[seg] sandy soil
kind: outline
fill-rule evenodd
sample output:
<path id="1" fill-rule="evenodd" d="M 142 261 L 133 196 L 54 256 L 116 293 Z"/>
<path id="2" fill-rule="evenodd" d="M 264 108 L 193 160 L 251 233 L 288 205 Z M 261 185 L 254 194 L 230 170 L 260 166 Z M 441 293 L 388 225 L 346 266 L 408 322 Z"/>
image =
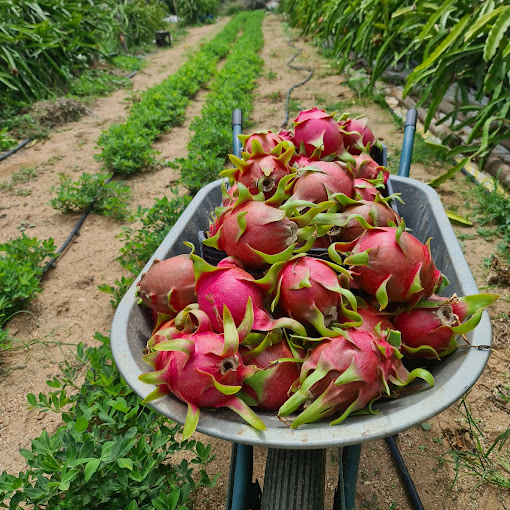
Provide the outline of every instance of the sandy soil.
<path id="1" fill-rule="evenodd" d="M 113 315 L 108 296 L 97 290 L 97 285 L 112 282 L 125 274 L 116 261 L 122 243 L 116 237 L 123 225 L 108 218 L 91 216 L 76 239 L 55 268 L 43 280 L 43 290 L 27 314 L 20 315 L 9 323 L 12 334 L 33 345 L 28 349 L 2 355 L 2 369 L 6 374 L 0 380 L 0 447 L 2 454 L 0 469 L 15 474 L 26 466 L 17 450 L 29 447 L 30 441 L 45 428 L 51 433 L 59 424 L 58 417 L 26 410 L 26 394 L 46 391 L 45 381 L 58 372 L 56 363 L 66 354 L 66 343 L 84 342 L 92 346 L 94 331 L 107 332 Z M 46 205 L 51 196 L 50 187 L 58 184 L 58 173 L 64 172 L 76 178 L 83 172 L 98 172 L 101 166 L 93 158 L 101 130 L 126 116 L 126 91 L 119 91 L 95 103 L 92 114 L 53 133 L 51 139 L 24 150 L 0 164 L 0 180 L 4 180 L 23 166 L 36 166 L 39 178 L 18 187 L 31 191 L 26 197 L 3 192 L 0 208 L 0 242 L 18 236 L 22 222 L 33 226 L 25 232 L 40 239 L 52 237 L 59 246 L 74 226 L 76 216 L 65 216 Z M 438 468 L 437 457 L 452 447 L 473 448 L 458 411 L 454 406 L 430 421 L 430 431 L 417 426 L 401 434 L 398 443 L 426 509 L 465 509 L 494 510 L 508 508 L 510 496 L 487 485 L 475 490 L 473 479 L 464 477 L 450 489 L 454 471 L 447 467 Z M 304 52 L 294 63 L 314 68 L 314 76 L 306 85 L 293 91 L 291 105 L 303 108 L 330 106 L 341 101 L 349 106 L 351 113 L 365 113 L 377 136 L 388 145 L 390 167 L 397 165 L 392 155 L 402 142 L 402 131 L 396 127 L 389 112 L 370 102 L 356 100 L 340 76 L 309 42 L 301 40 L 296 43 Z M 289 34 L 275 15 L 267 15 L 263 27 L 266 44 L 261 53 L 266 65 L 256 88 L 256 107 L 249 130 L 278 128 L 284 120 L 285 95 L 289 87 L 303 79 L 307 73 L 285 68 L 285 62 L 296 52 L 289 44 Z M 495 343 L 488 367 L 469 395 L 473 416 L 481 419 L 480 425 L 489 442 L 505 430 L 509 422 L 510 404 L 497 400 L 494 389 L 498 384 L 509 384 L 510 362 L 510 325 L 498 316 L 510 311 L 509 300 L 502 300 L 491 308 Z M 356 500 L 359 508 L 407 510 L 411 508 L 384 440 L 363 445 Z M 188 49 L 196 48 L 200 39 L 217 33 L 224 22 L 216 25 L 190 29 L 188 36 L 177 46 L 150 56 L 145 70 L 133 79 L 134 90 L 141 90 L 159 82 L 185 62 Z M 196 509 L 224 509 L 231 444 L 199 435 L 201 440 L 210 442 L 218 459 L 211 465 L 211 472 L 222 472 L 216 488 L 202 491 Z M 131 207 L 151 205 L 179 175 L 172 169 L 161 169 L 154 172 L 140 174 L 128 180 L 134 194 Z M 190 108 L 186 124 L 165 134 L 155 145 L 166 160 L 182 156 L 189 138 L 189 123 L 200 111 L 205 93 L 200 93 Z M 464 241 L 466 258 L 480 288 L 486 287 L 487 272 L 482 259 L 494 251 L 494 244 L 478 236 Z M 471 185 L 460 175 L 438 190 L 447 208 L 459 207 L 459 213 L 467 212 L 465 198 L 458 191 Z M 331 449 L 327 458 L 327 498 L 330 509 L 338 469 L 337 452 Z M 440 167 L 412 165 L 412 177 L 424 181 L 441 172 Z M 263 483 L 264 449 L 255 449 L 255 476 Z M 474 234 L 473 227 L 454 227 L 458 233 Z M 490 289 L 508 297 L 508 289 Z M 43 340 L 53 345 L 41 345 Z"/>

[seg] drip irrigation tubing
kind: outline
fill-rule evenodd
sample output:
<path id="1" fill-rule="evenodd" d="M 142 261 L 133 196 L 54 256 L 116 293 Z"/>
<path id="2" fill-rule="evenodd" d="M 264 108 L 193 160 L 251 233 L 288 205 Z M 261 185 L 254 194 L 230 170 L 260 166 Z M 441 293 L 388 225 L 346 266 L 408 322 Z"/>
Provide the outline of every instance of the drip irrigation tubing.
<path id="1" fill-rule="evenodd" d="M 98 197 L 100 196 L 101 191 L 95 196 L 93 201 L 86 211 L 84 211 L 75 225 L 73 229 L 67 238 L 64 242 L 55 253 L 58 255 L 51 259 L 44 267 L 42 273 L 40 277 L 41 279 L 49 269 L 53 268 L 55 263 L 59 257 L 64 251 L 74 238 L 75 236 L 79 235 L 79 230 L 92 210 L 92 206 L 93 207 Z M 114 174 L 106 180 L 104 184 L 108 184 L 113 178 L 115 174 Z"/>
<path id="2" fill-rule="evenodd" d="M 11 149 L 4 153 L 0 154 L 0 162 L 6 159 L 24 147 L 30 142 L 33 140 L 31 138 L 27 138 L 20 142 L 17 147 Z M 134 71 L 127 75 L 126 78 L 131 79 L 136 75 L 138 71 L 134 69 Z"/>
<path id="3" fill-rule="evenodd" d="M 6 159 L 11 155 L 15 153 L 22 148 L 28 144 L 31 140 L 32 139 L 28 138 L 20 142 L 18 146 L 0 155 L 0 161 L 2 161 Z"/>
<path id="4" fill-rule="evenodd" d="M 293 89 L 303 85 L 311 79 L 314 73 L 313 69 L 300 66 L 291 65 L 292 63 L 303 51 L 302 49 L 298 48 L 291 42 L 288 44 L 298 51 L 286 64 L 289 68 L 300 71 L 309 71 L 309 76 L 302 81 L 294 85 L 288 89 L 286 97 L 285 108 L 285 119 L 280 128 L 284 128 L 287 126 L 289 118 L 289 107 L 290 95 Z"/>

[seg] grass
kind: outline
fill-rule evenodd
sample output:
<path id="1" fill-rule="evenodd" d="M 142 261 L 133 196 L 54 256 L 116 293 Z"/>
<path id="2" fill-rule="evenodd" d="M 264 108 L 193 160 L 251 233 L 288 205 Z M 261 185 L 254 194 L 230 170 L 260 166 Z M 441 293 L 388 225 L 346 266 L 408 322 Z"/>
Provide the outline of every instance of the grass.
<path id="1" fill-rule="evenodd" d="M 462 424 L 468 433 L 472 445 L 471 449 L 452 448 L 439 457 L 438 461 L 440 466 L 450 465 L 454 472 L 454 478 L 450 487 L 450 492 L 461 477 L 472 477 L 475 482 L 472 489 L 476 489 L 486 484 L 492 485 L 501 489 L 510 489 L 510 447 L 507 442 L 510 437 L 510 425 L 493 440 L 489 440 L 483 432 L 481 422 L 473 417 L 469 402 L 464 397 L 458 406 Z"/>
<path id="2" fill-rule="evenodd" d="M 9 179 L 0 182 L 0 191 L 5 192 L 10 192 L 15 194 L 19 194 L 13 189 L 19 184 L 26 183 L 38 177 L 37 167 L 21 167 L 21 169 L 11 175 Z"/>

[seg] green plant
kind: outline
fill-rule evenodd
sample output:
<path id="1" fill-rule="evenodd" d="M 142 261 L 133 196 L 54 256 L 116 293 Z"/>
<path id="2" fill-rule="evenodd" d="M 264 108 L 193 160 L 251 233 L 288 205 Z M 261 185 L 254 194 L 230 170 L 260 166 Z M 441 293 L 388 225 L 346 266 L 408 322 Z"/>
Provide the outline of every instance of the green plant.
<path id="1" fill-rule="evenodd" d="M 479 420 L 474 419 L 468 402 L 463 398 L 458 408 L 474 448 L 468 450 L 452 449 L 444 453 L 438 460 L 440 466 L 447 464 L 451 465 L 455 474 L 450 489 L 454 486 L 460 476 L 471 476 L 476 480 L 475 489 L 486 483 L 510 490 L 510 449 L 507 444 L 510 437 L 510 425 L 492 441 L 488 441 L 479 424 Z"/>
<path id="2" fill-rule="evenodd" d="M 118 75 L 102 70 L 87 70 L 75 78 L 72 79 L 69 84 L 69 92 L 77 96 L 104 96 L 109 94 L 115 90 L 122 88 L 128 89 L 132 87 L 132 83 L 127 77 Z"/>
<path id="3" fill-rule="evenodd" d="M 278 74 L 272 70 L 269 70 L 267 74 L 267 79 L 271 81 L 276 80 L 278 78 Z"/>
<path id="4" fill-rule="evenodd" d="M 139 399 L 122 378 L 112 359 L 109 339 L 97 332 L 94 338 L 101 343 L 98 347 L 85 348 L 81 343 L 76 346 L 75 359 L 63 365 L 61 375 L 46 382 L 52 390 L 47 394 L 27 394 L 29 408 L 60 413 L 64 422 L 52 436 L 45 429 L 40 436 L 32 441 L 31 448 L 20 451 L 27 463 L 27 470 L 16 475 L 0 473 L 0 503 L 9 502 L 10 508 L 18 508 L 19 504 L 31 505 L 35 508 L 67 509 L 86 508 L 116 508 L 130 510 L 176 509 L 185 510 L 192 501 L 193 493 L 200 487 L 210 487 L 214 485 L 216 477 L 211 480 L 205 470 L 213 458 L 210 446 L 196 441 L 177 441 L 182 428 L 142 404 Z M 85 382 L 80 388 L 75 382 L 84 371 Z M 173 455 L 178 455 L 181 460 L 175 461 Z"/>
<path id="5" fill-rule="evenodd" d="M 4 128 L 0 130 L 0 152 L 5 151 L 6 151 L 12 148 L 16 145 L 16 141 L 7 134 L 7 129 L 5 126 Z"/>
<path id="6" fill-rule="evenodd" d="M 0 329 L 15 314 L 25 309 L 40 290 L 40 278 L 43 273 L 43 264 L 46 260 L 55 256 L 55 248 L 53 238 L 41 241 L 36 238 L 30 238 L 23 234 L 19 238 L 0 244 Z"/>
<path id="7" fill-rule="evenodd" d="M 50 188 L 58 196 L 49 201 L 49 205 L 65 214 L 72 213 L 89 211 L 94 213 L 113 217 L 118 220 L 125 219 L 129 214 L 127 207 L 127 203 L 130 197 L 130 187 L 117 181 L 111 181 L 112 174 L 91 174 L 83 173 L 75 183 L 71 181 L 70 177 L 64 174 L 60 174 L 60 186 Z"/>
<path id="8" fill-rule="evenodd" d="M 37 177 L 38 173 L 36 167 L 21 167 L 21 169 L 13 173 L 9 179 L 4 181 L 0 181 L 0 191 L 11 191 L 18 184 L 22 183 L 26 183 L 33 179 Z"/>

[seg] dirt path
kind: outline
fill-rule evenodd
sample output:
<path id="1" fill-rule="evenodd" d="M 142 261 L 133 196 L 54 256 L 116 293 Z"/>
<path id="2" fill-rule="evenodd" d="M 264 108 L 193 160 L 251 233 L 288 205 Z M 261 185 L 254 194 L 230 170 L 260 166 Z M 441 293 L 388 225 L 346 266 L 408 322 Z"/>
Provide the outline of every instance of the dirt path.
<path id="1" fill-rule="evenodd" d="M 33 315 L 24 315 L 8 324 L 14 334 L 28 341 L 45 338 L 54 341 L 91 343 L 94 331 L 106 332 L 113 314 L 108 297 L 97 290 L 97 284 L 112 282 L 123 274 L 115 259 L 122 244 L 114 238 L 121 228 L 119 224 L 107 218 L 91 217 L 77 240 L 44 282 L 44 290 L 31 309 Z M 75 178 L 83 171 L 96 172 L 100 166 L 92 159 L 95 144 L 102 128 L 125 115 L 124 90 L 98 102 L 93 115 L 66 127 L 48 141 L 20 153 L 0 166 L 0 180 L 23 166 L 40 165 L 54 155 L 64 156 L 26 186 L 33 191 L 28 197 L 2 196 L 0 215 L 0 241 L 19 234 L 17 227 L 23 220 L 36 225 L 26 233 L 42 238 L 53 236 L 59 245 L 74 225 L 75 218 L 63 216 L 46 205 L 49 187 L 58 182 L 57 173 L 65 170 Z M 416 427 L 400 435 L 398 442 L 426 509 L 464 509 L 495 510 L 504 508 L 504 495 L 486 486 L 471 492 L 472 481 L 463 479 L 448 493 L 453 471 L 437 468 L 437 457 L 453 446 L 471 447 L 460 422 L 458 412 L 451 408 L 431 421 L 429 431 Z M 55 361 L 61 359 L 60 351 L 33 345 L 30 350 L 8 356 L 2 367 L 13 371 L 0 382 L 0 446 L 3 453 L 0 469 L 13 473 L 24 468 L 24 461 L 18 453 L 19 447 L 27 447 L 45 426 L 50 431 L 58 425 L 56 418 L 23 409 L 27 392 L 46 391 L 44 381 L 56 372 Z M 300 40 L 297 45 L 305 51 L 295 63 L 315 68 L 315 75 L 306 85 L 293 91 L 291 105 L 303 108 L 326 107 L 342 102 L 352 114 L 366 114 L 377 136 L 388 145 L 390 167 L 396 167 L 395 153 L 402 140 L 402 131 L 397 128 L 389 113 L 373 103 L 355 101 L 352 92 L 310 44 Z M 287 69 L 284 64 L 296 51 L 288 45 L 288 36 L 276 15 L 267 15 L 264 22 L 265 46 L 261 53 L 266 65 L 257 88 L 256 108 L 248 131 L 280 127 L 284 119 L 285 94 L 289 87 L 303 79 L 307 73 Z M 374 441 L 363 446 L 357 493 L 358 508 L 404 510 L 411 509 L 384 441 Z M 505 430 L 509 420 L 509 404 L 496 405 L 492 389 L 498 384 L 504 383 L 510 368 L 510 352 L 507 325 L 495 323 L 496 344 L 487 369 L 469 396 L 473 415 L 482 419 L 483 431 L 492 439 Z M 183 45 L 152 56 L 143 75 L 135 77 L 134 89 L 145 88 L 159 81 L 178 68 L 185 59 L 186 47 L 195 48 L 201 36 L 214 34 L 222 27 L 214 25 L 191 30 Z M 202 492 L 198 509 L 224 509 L 231 444 L 201 436 L 201 440 L 212 443 L 217 459 L 211 466 L 211 472 L 222 472 L 216 488 Z M 133 205 L 148 205 L 163 194 L 165 187 L 178 176 L 172 169 L 164 169 L 154 173 L 138 175 L 129 180 L 135 198 Z M 158 141 L 157 148 L 169 159 L 182 155 L 188 141 L 188 127 L 192 117 L 199 113 L 204 96 L 200 94 L 189 110 L 189 116 L 185 125 L 174 129 Z M 495 249 L 493 245 L 478 237 L 465 242 L 466 257 L 480 288 L 485 287 L 487 274 L 481 260 Z M 469 185 L 459 177 L 439 191 L 448 208 L 459 205 L 461 214 L 466 199 L 455 190 Z M 337 452 L 331 449 L 327 458 L 328 508 L 331 508 L 338 467 Z M 412 177 L 425 181 L 441 169 L 413 164 Z M 255 475 L 262 483 L 265 451 L 255 448 Z M 491 313 L 508 312 L 508 301 L 497 305 Z M 474 229 L 456 227 L 457 231 L 470 234 Z"/>

